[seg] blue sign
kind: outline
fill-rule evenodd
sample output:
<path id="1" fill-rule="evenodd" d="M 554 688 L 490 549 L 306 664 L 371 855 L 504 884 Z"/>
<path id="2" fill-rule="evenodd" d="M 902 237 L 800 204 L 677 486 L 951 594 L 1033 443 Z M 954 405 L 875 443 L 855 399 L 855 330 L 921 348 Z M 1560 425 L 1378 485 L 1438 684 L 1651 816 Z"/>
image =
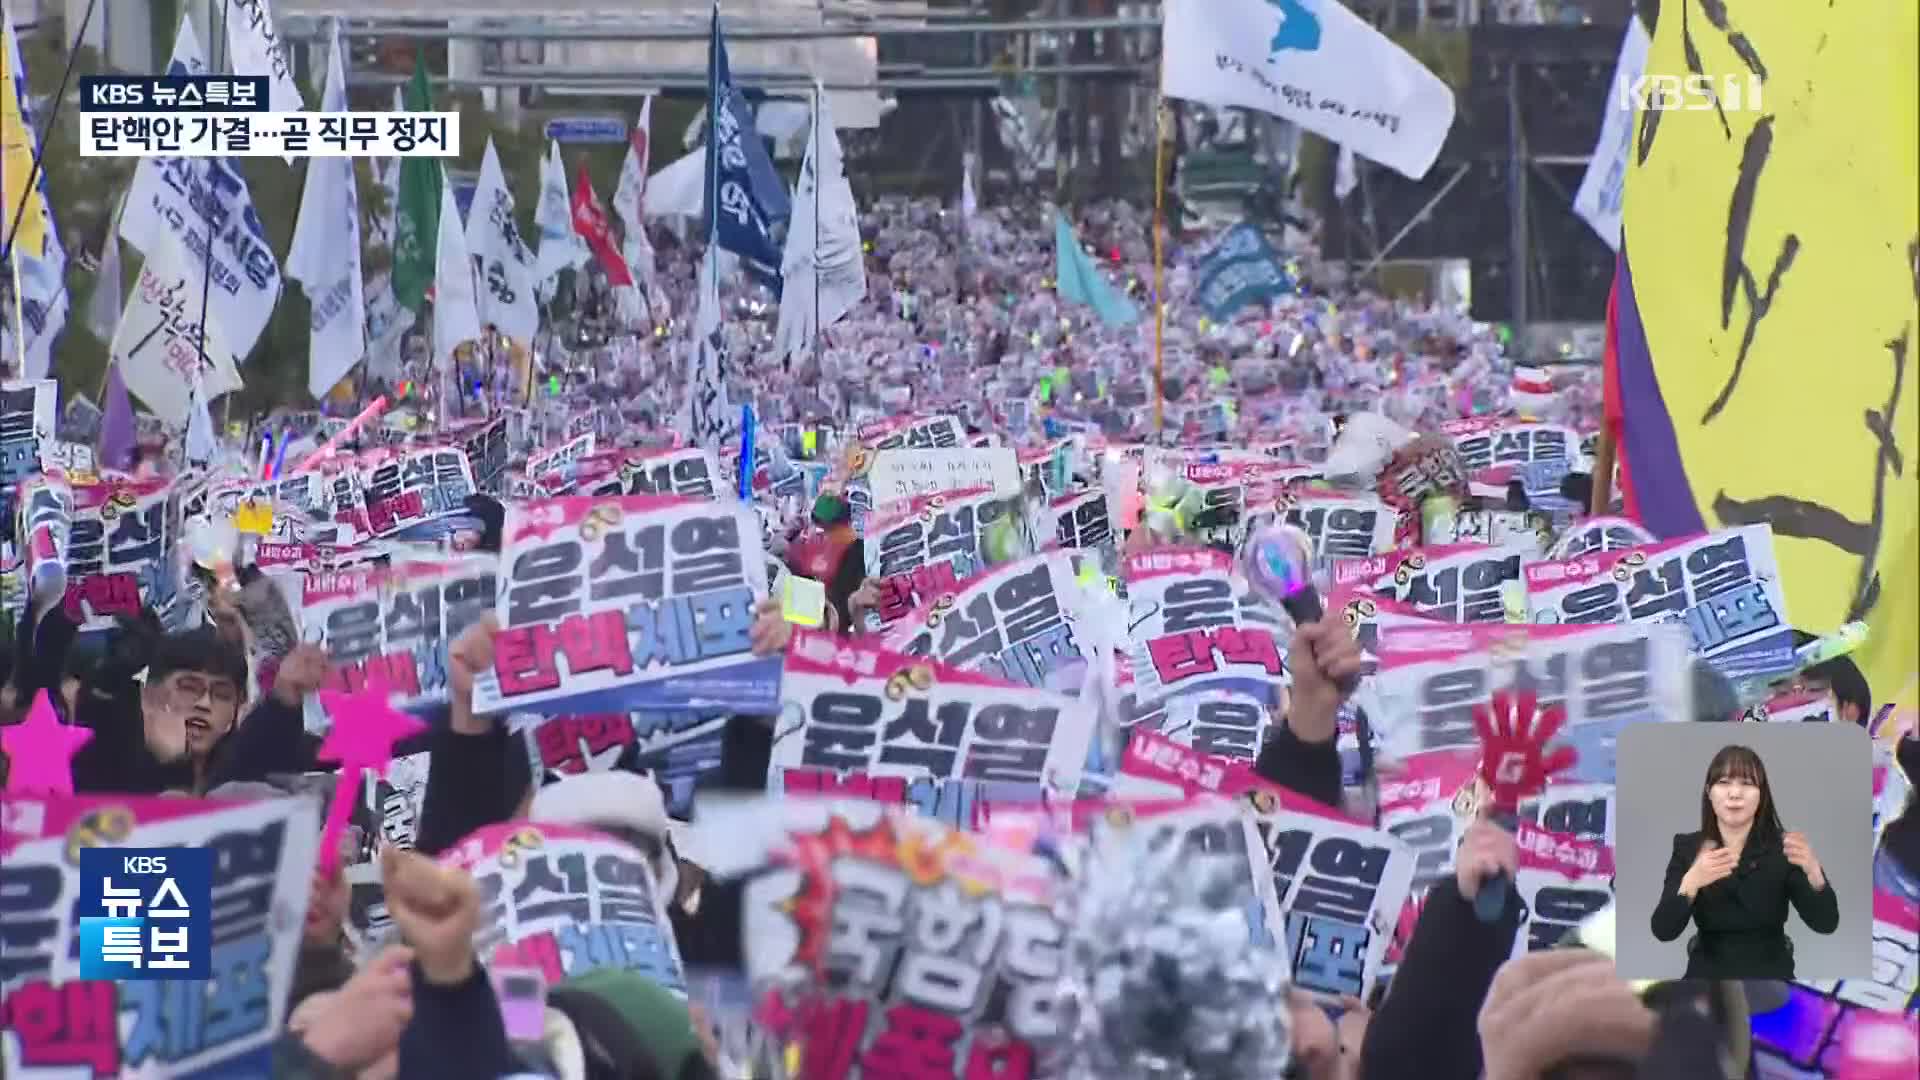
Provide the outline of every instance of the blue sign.
<path id="1" fill-rule="evenodd" d="M 1196 300 L 1214 321 L 1224 322 L 1250 303 L 1264 303 L 1295 288 L 1293 279 L 1257 227 L 1243 222 L 1230 229 L 1203 259 L 1198 268 L 1199 281 L 1194 291 Z"/>
<path id="2" fill-rule="evenodd" d="M 549 120 L 545 126 L 545 133 L 548 139 L 560 142 L 591 143 L 625 143 L 628 137 L 627 126 L 623 119 L 616 117 L 567 117 Z"/>
<path id="3" fill-rule="evenodd" d="M 203 848 L 83 848 L 80 853 L 80 901 L 78 906 L 81 979 L 110 981 L 163 981 L 211 979 L 213 849 Z"/>

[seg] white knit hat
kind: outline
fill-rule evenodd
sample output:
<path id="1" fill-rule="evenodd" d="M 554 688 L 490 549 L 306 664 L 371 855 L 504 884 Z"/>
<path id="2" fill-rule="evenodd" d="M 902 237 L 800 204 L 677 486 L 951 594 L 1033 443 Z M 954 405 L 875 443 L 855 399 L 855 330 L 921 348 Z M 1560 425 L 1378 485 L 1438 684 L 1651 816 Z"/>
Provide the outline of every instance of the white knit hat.
<path id="1" fill-rule="evenodd" d="M 1517 366 L 1514 371 L 1510 387 L 1510 402 L 1514 410 L 1523 416 L 1538 417 L 1555 401 L 1555 389 L 1550 375 L 1542 369 L 1529 366 Z"/>
<path id="2" fill-rule="evenodd" d="M 653 778 L 622 770 L 610 770 L 569 776 L 555 783 L 541 787 L 535 794 L 528 816 L 530 821 L 590 828 L 614 828 L 625 829 L 665 840 L 668 834 L 668 820 L 660 787 Z"/>

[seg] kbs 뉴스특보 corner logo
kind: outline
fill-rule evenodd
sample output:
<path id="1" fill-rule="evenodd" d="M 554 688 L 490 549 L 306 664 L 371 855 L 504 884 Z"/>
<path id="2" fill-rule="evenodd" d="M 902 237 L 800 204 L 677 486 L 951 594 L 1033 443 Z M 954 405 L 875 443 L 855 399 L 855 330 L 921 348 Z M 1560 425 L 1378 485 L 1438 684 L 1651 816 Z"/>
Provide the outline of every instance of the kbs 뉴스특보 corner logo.
<path id="1" fill-rule="evenodd" d="M 80 898 L 78 912 L 81 978 L 88 980 L 204 980 L 211 977 L 211 916 L 214 851 L 203 848 L 88 848 L 80 851 Z"/>

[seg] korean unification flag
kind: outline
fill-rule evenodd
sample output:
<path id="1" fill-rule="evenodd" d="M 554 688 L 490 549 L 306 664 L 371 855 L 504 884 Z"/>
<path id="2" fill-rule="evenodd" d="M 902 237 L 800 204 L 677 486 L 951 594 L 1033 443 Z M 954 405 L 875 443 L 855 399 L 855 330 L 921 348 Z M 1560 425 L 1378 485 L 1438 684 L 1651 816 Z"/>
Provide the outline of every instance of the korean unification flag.
<path id="1" fill-rule="evenodd" d="M 1438 154 L 1455 116 L 1454 95 L 1446 83 L 1376 29 L 1335 0 L 1163 0 L 1162 95 L 1214 106 L 1247 108 L 1277 116 L 1416 180 L 1424 176 Z"/>
<path id="2" fill-rule="evenodd" d="M 771 163 L 743 97 L 735 89 L 716 7 L 712 23 L 709 63 L 709 124 L 705 191 L 710 201 L 717 194 L 718 206 L 705 207 L 715 245 L 738 256 L 751 275 L 778 293 L 781 287 L 782 250 L 772 237 L 773 225 L 787 216 L 789 208 L 785 189 Z"/>
<path id="3" fill-rule="evenodd" d="M 209 218 L 221 224 L 211 248 L 212 262 L 208 323 L 219 327 L 235 356 L 246 357 L 264 331 L 282 290 L 281 271 L 244 179 L 227 159 L 210 157 L 144 157 L 137 164 L 118 232 L 151 259 L 170 242 L 188 262 L 187 275 L 207 278 Z M 209 71 L 189 19 L 183 17 L 168 70 L 169 75 L 205 75 Z"/>

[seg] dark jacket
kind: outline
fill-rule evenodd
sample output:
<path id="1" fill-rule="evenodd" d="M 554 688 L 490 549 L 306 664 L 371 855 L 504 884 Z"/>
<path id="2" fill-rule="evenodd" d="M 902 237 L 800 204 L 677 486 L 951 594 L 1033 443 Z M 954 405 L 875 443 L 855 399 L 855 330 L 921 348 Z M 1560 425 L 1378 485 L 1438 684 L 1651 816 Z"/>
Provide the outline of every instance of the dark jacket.
<path id="1" fill-rule="evenodd" d="M 1482 922 L 1460 892 L 1454 876 L 1437 881 L 1427 892 L 1417 924 L 1385 997 L 1369 1022 L 1362 1047 L 1362 1076 L 1368 1080 L 1404 1077 L 1426 1080 L 1477 1080 L 1483 1064 L 1477 1026 L 1479 1013 L 1497 971 L 1512 954 L 1524 907 L 1516 890 L 1508 890 L 1507 905 L 1494 923 Z"/>
<path id="2" fill-rule="evenodd" d="M 432 984 L 417 963 L 412 966 L 413 1015 L 400 1039 L 398 1076 L 404 1080 L 447 1077 L 500 1078 L 519 1072 L 521 1067 L 509 1044 L 500 1008 L 485 966 L 476 963 L 468 980 L 452 987 Z"/>
<path id="3" fill-rule="evenodd" d="M 1791 979 L 1795 976 L 1792 949 L 1785 928 L 1789 902 L 1809 928 L 1820 934 L 1831 934 L 1839 924 L 1837 900 L 1830 879 L 1821 890 L 1815 890 L 1804 871 L 1790 863 L 1778 843 L 1757 847 L 1750 841 L 1732 874 L 1700 891 L 1691 902 L 1677 890 L 1701 847 L 1702 832 L 1676 834 L 1662 895 L 1651 917 L 1651 931 L 1660 941 L 1675 941 L 1692 921 L 1700 932 L 1689 945 L 1688 979 Z"/>

